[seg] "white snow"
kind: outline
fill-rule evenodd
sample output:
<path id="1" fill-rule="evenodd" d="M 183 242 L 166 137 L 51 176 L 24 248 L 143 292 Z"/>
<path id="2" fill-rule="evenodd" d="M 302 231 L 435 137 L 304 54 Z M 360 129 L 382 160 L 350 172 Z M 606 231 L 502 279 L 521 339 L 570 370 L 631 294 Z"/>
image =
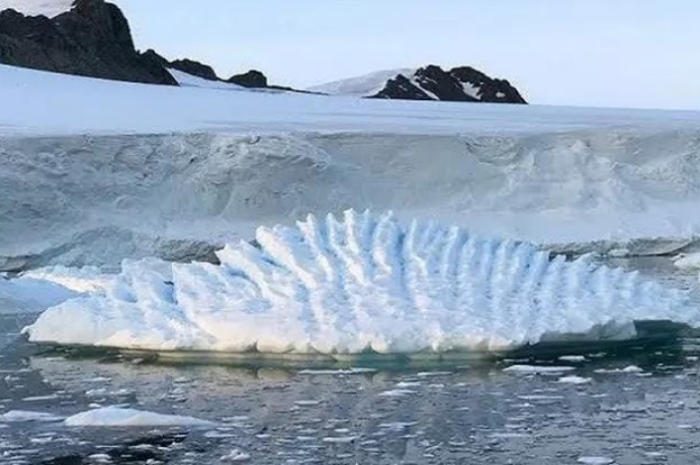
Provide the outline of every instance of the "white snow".
<path id="1" fill-rule="evenodd" d="M 433 100 L 438 101 L 440 100 L 436 94 L 422 86 L 420 81 L 419 81 L 415 78 L 411 78 L 410 80 L 413 85 L 414 85 L 424 92 L 429 98 Z"/>
<path id="2" fill-rule="evenodd" d="M 187 87 L 192 87 L 223 90 L 242 91 L 247 91 L 248 89 L 238 85 L 226 82 L 209 80 L 174 69 L 168 68 L 168 71 L 178 83 L 180 86 Z"/>
<path id="3" fill-rule="evenodd" d="M 22 273 L 20 282 L 31 280 L 56 284 L 75 293 L 86 293 L 103 292 L 110 287 L 112 282 L 117 276 L 113 273 L 108 273 L 97 267 L 92 266 L 80 267 L 67 267 L 58 265 L 56 266 L 47 267 L 30 270 Z M 128 259 L 125 259 L 126 267 L 132 261 Z"/>
<path id="4" fill-rule="evenodd" d="M 69 417 L 63 421 L 68 426 L 118 427 L 157 426 L 210 426 L 215 423 L 187 416 L 171 415 L 167 415 L 146 411 L 126 408 L 112 407 L 104 407 L 82 412 Z"/>
<path id="5" fill-rule="evenodd" d="M 252 132 L 277 134 L 321 131 L 346 132 L 422 134 L 492 134 L 535 133 L 579 129 L 606 128 L 627 128 L 698 127 L 698 112 L 575 108 L 498 104 L 468 105 L 446 102 L 434 103 L 369 99 L 331 98 L 324 96 L 289 93 L 243 92 L 222 92 L 218 89 L 151 85 L 111 81 L 52 73 L 0 65 L 0 99 L 5 107 L 13 110 L 0 113 L 0 135 L 144 134 L 211 131 L 244 134 Z"/>
<path id="6" fill-rule="evenodd" d="M 464 93 L 478 100 L 482 99 L 481 98 L 481 87 L 477 86 L 470 82 L 461 82 L 462 88 Z M 497 95 L 503 93 L 498 92 L 496 97 L 501 97 L 504 95 Z"/>
<path id="7" fill-rule="evenodd" d="M 567 263 L 562 255 L 553 259 L 530 244 L 473 235 L 459 228 L 413 222 L 405 227 L 390 214 L 376 216 L 349 211 L 339 220 L 331 215 L 320 221 L 311 215 L 295 228 L 281 226 L 257 228 L 255 238 L 259 248 L 242 241 L 216 252 L 221 265 L 199 263 L 167 265 L 157 261 L 132 262 L 124 267 L 114 286 L 105 292 L 70 300 L 45 312 L 27 331 L 32 341 L 165 350 L 202 350 L 283 354 L 438 353 L 454 350 L 504 350 L 527 344 L 560 339 L 590 341 L 635 338 L 634 320 L 669 320 L 692 324 L 700 323 L 700 309 L 694 308 L 686 292 L 664 288 L 635 274 L 598 265 L 585 257 Z M 510 367 L 505 371 L 549 371 L 563 368 L 551 367 Z"/>
<path id="8" fill-rule="evenodd" d="M 71 9 L 72 4 L 74 0 L 0 0 L 0 10 L 4 10 L 10 8 L 20 12 L 26 15 L 34 16 L 41 15 L 52 17 L 67 11 Z"/>
<path id="9" fill-rule="evenodd" d="M 383 70 L 374 72 L 364 75 L 330 82 L 313 86 L 305 90 L 333 95 L 361 97 L 373 95 L 382 90 L 385 85 L 387 80 L 391 79 L 401 74 L 407 77 L 411 77 L 415 73 L 416 69 L 406 68 L 401 69 Z"/>

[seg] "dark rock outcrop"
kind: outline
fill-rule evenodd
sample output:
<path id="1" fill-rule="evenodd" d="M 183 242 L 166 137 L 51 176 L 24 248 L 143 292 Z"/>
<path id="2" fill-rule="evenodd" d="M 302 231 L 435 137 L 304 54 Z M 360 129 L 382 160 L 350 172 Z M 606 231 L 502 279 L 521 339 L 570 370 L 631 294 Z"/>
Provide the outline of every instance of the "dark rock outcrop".
<path id="1" fill-rule="evenodd" d="M 388 80 L 384 88 L 379 93 L 369 98 L 403 99 L 408 100 L 432 100 L 430 96 L 403 75 L 399 74 L 395 78 Z"/>
<path id="2" fill-rule="evenodd" d="M 484 102 L 499 103 L 509 103 L 526 104 L 526 101 L 515 87 L 511 85 L 509 81 L 504 79 L 491 78 L 482 72 L 470 67 L 459 67 L 451 69 L 450 74 L 455 77 L 458 81 L 471 84 L 479 89 L 479 93 L 480 101 Z"/>
<path id="3" fill-rule="evenodd" d="M 0 11 L 0 63 L 5 64 L 61 73 L 125 81 L 160 84 L 178 85 L 164 67 L 135 50 L 128 22 L 118 7 L 103 0 L 76 0 L 71 10 L 50 19 L 43 16 L 29 17 L 12 10 Z"/>
<path id="4" fill-rule="evenodd" d="M 482 72 L 470 67 L 458 67 L 446 72 L 438 66 L 431 65 L 418 69 L 410 78 L 400 74 L 387 81 L 383 89 L 369 98 L 416 100 L 430 100 L 464 102 L 508 103 L 523 104 L 527 103 L 516 88 L 506 80 L 491 78 Z"/>
<path id="5" fill-rule="evenodd" d="M 251 70 L 246 73 L 235 75 L 228 79 L 227 82 L 239 85 L 248 88 L 268 88 L 268 82 L 266 76 L 262 72 L 255 70 Z"/>
<path id="6" fill-rule="evenodd" d="M 212 67 L 190 59 L 179 59 L 169 63 L 169 67 L 207 80 L 218 81 L 219 79 Z"/>
<path id="7" fill-rule="evenodd" d="M 155 63 L 164 68 L 170 67 L 170 62 L 162 56 L 152 49 L 149 49 L 145 52 L 141 53 L 141 56 L 146 59 Z"/>

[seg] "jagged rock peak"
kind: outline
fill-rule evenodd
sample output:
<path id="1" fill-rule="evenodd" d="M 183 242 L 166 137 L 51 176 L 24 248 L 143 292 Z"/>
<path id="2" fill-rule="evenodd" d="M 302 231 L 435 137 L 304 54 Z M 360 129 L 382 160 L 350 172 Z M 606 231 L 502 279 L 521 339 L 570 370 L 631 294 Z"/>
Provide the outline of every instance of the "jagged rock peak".
<path id="1" fill-rule="evenodd" d="M 447 71 L 436 65 L 432 64 L 418 69 L 410 76 L 400 74 L 386 81 L 384 86 L 378 93 L 368 96 L 372 98 L 418 100 L 426 100 L 524 104 L 527 103 L 517 89 L 506 80 L 492 78 L 480 71 L 468 66 L 457 67 Z"/>
<path id="2" fill-rule="evenodd" d="M 71 12 L 87 21 L 91 24 L 95 36 L 114 43 L 118 43 L 125 47 L 133 50 L 135 48 L 129 24 L 126 18 L 120 9 L 115 4 L 109 3 L 103 0 L 75 0 L 71 10 L 58 16 L 54 20 L 60 24 L 67 18 L 73 16 Z"/>

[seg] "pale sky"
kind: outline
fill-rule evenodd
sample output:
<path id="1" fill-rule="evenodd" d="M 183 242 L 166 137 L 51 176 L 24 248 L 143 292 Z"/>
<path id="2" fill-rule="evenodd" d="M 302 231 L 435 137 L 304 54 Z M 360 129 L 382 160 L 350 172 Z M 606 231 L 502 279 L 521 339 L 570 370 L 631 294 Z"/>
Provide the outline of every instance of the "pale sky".
<path id="1" fill-rule="evenodd" d="M 155 48 L 168 58 L 189 57 L 211 64 L 222 78 L 254 67 L 266 73 L 273 83 L 301 87 L 384 69 L 412 67 L 433 63 L 447 67 L 470 64 L 491 75 L 510 79 L 532 103 L 570 105 L 700 109 L 700 0 L 185 0 L 113 0 L 123 9 L 131 23 L 137 48 Z"/>

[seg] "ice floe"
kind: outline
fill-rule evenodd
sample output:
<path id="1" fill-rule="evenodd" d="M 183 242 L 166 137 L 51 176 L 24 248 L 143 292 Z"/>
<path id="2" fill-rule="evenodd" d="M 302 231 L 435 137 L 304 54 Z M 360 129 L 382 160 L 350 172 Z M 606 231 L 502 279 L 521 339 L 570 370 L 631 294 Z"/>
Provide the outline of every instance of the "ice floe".
<path id="1" fill-rule="evenodd" d="M 564 376 L 558 379 L 559 384 L 560 383 L 569 384 L 587 384 L 593 381 L 592 380 L 591 378 L 584 377 L 573 375 L 569 375 L 571 376 Z"/>
<path id="2" fill-rule="evenodd" d="M 440 353 L 452 351 L 505 350 L 539 342 L 622 340 L 636 337 L 635 320 L 667 320 L 694 325 L 700 322 L 700 312 L 684 291 L 669 289 L 633 274 L 599 265 L 586 256 L 570 261 L 529 244 L 474 235 L 460 228 L 413 221 L 405 227 L 389 213 L 379 216 L 349 210 L 339 219 L 331 215 L 320 221 L 312 215 L 295 227 L 258 227 L 254 243 L 233 243 L 218 251 L 219 266 L 207 263 L 171 264 L 155 260 L 131 261 L 122 266 L 122 272 L 105 290 L 67 301 L 46 311 L 27 331 L 32 341 L 62 344 L 92 345 L 165 351 L 186 350 L 291 354 L 352 354 Z"/>
<path id="3" fill-rule="evenodd" d="M 45 412 L 32 411 L 12 410 L 0 415 L 0 423 L 32 422 L 53 422 L 60 421 L 64 418 Z"/>
<path id="4" fill-rule="evenodd" d="M 615 460 L 606 457 L 596 456 L 582 456 L 577 459 L 577 463 L 588 465 L 609 465 L 614 464 Z"/>
<path id="5" fill-rule="evenodd" d="M 215 423 L 187 416 L 171 415 L 162 414 L 146 411 L 127 408 L 111 407 L 104 407 L 82 412 L 69 417 L 64 420 L 65 425 L 70 426 L 92 426 L 111 427 L 134 426 L 210 426 Z"/>
<path id="6" fill-rule="evenodd" d="M 519 364 L 515 365 L 512 365 L 502 370 L 506 373 L 521 374 L 559 374 L 564 372 L 571 371 L 575 370 L 575 367 L 567 366 L 548 366 L 526 365 Z"/>

